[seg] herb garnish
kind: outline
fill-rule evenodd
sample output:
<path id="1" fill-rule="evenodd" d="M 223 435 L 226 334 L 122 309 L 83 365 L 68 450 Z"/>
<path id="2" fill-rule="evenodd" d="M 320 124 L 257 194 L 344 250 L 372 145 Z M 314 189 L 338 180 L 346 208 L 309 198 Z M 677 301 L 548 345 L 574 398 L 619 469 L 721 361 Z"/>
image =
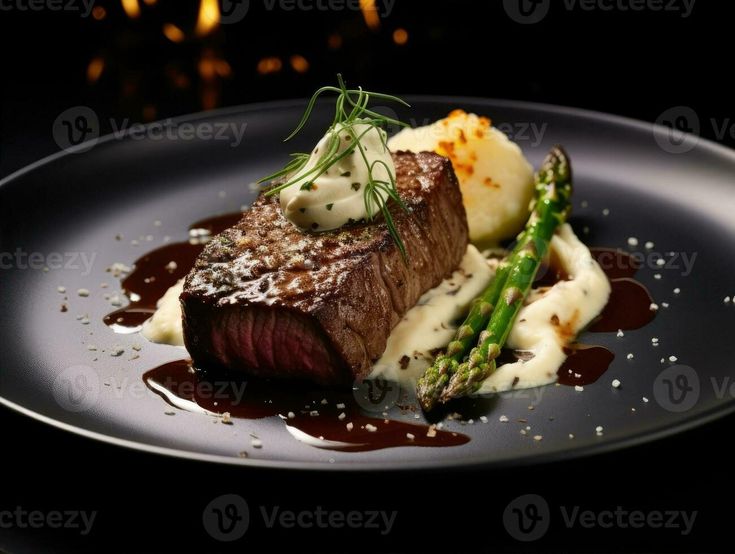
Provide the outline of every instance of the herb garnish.
<path id="1" fill-rule="evenodd" d="M 290 140 L 300 132 L 309 119 L 318 98 L 325 93 L 333 93 L 337 95 L 333 122 L 327 131 L 327 148 L 321 154 L 315 166 L 303 175 L 296 175 L 308 162 L 310 155 L 306 153 L 294 153 L 290 155 L 291 161 L 280 170 L 260 180 L 261 183 L 285 176 L 288 180 L 269 189 L 265 194 L 273 195 L 305 179 L 312 182 L 325 173 L 344 158 L 359 151 L 368 171 L 368 181 L 363 188 L 363 198 L 368 219 L 372 221 L 373 215 L 379 210 L 382 214 L 389 232 L 405 260 L 406 256 L 405 247 L 396 227 L 388 206 L 388 199 L 392 200 L 405 211 L 409 211 L 396 190 L 395 176 L 385 162 L 381 160 L 369 161 L 361 145 L 361 138 L 373 128 L 381 130 L 385 125 L 408 126 L 403 122 L 376 112 L 368 108 L 370 99 L 375 98 L 387 101 L 397 102 L 405 106 L 410 106 L 406 102 L 395 96 L 358 89 L 347 89 L 342 76 L 337 74 L 338 86 L 325 86 L 317 90 L 311 98 L 299 123 L 295 129 L 284 141 Z M 377 165 L 383 165 L 390 180 L 375 179 L 373 172 Z M 350 144 L 340 152 L 341 139 L 339 133 L 345 133 L 350 137 Z M 358 135 L 355 129 L 355 125 L 368 125 L 367 129 Z M 384 132 L 379 132 L 383 147 L 387 150 L 386 136 Z"/>

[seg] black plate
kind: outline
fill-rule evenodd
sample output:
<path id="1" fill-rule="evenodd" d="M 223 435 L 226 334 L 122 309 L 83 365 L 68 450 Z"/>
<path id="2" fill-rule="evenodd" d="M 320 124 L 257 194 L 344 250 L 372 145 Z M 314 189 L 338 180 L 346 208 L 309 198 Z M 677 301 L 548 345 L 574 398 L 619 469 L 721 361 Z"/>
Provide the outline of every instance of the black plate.
<path id="1" fill-rule="evenodd" d="M 248 183 L 280 166 L 290 150 L 308 148 L 320 127 L 318 122 L 294 144 L 281 143 L 302 113 L 303 101 L 262 104 L 182 118 L 176 121 L 246 126 L 242 142 L 237 148 L 231 131 L 221 140 L 209 138 L 106 137 L 85 152 L 54 155 L 1 181 L 0 193 L 3 316 L 0 320 L 0 401 L 11 408 L 64 429 L 109 442 L 152 452 L 219 462 L 289 468 L 392 469 L 479 464 L 518 464 L 588 454 L 639 443 L 683 430 L 729 412 L 735 405 L 729 386 L 735 343 L 731 337 L 735 308 L 722 300 L 735 294 L 734 152 L 691 136 L 679 137 L 666 128 L 580 110 L 510 102 L 472 99 L 414 97 L 411 110 L 400 114 L 418 124 L 439 118 L 455 107 L 488 115 L 518 142 L 535 165 L 554 142 L 566 146 L 576 169 L 575 228 L 589 227 L 589 245 L 627 247 L 627 237 L 637 237 L 644 254 L 646 240 L 656 243 L 652 251 L 695 260 L 692 272 L 652 263 L 638 274 L 662 307 L 656 321 L 642 330 L 627 332 L 623 338 L 597 334 L 589 341 L 610 347 L 618 354 L 609 372 L 582 392 L 555 386 L 497 398 L 486 422 L 472 425 L 447 424 L 473 438 L 467 445 L 451 448 L 398 448 L 362 453 L 342 453 L 317 449 L 293 440 L 279 420 L 236 421 L 234 426 L 213 425 L 208 417 L 186 412 L 170 417 L 162 400 L 142 387 L 141 373 L 160 363 L 182 357 L 182 352 L 171 347 L 145 344 L 138 359 L 128 361 L 133 343 L 144 343 L 139 337 L 115 335 L 100 321 L 109 308 L 101 295 L 100 282 L 117 283 L 104 269 L 114 262 L 128 263 L 169 236 L 181 241 L 191 221 L 237 209 L 255 196 Z M 53 387 L 69 375 L 89 378 L 75 384 L 93 394 L 83 411 L 69 411 L 57 402 Z M 126 354 L 118 358 L 85 350 L 84 340 L 105 349 L 116 343 L 126 346 Z M 65 268 L 47 270 L 26 268 L 22 257 L 33 252 L 36 260 L 55 265 L 60 254 Z M 61 284 L 69 291 L 70 313 L 60 313 Z M 249 432 L 256 432 L 265 441 L 262 450 L 250 449 Z M 532 429 L 528 436 L 522 436 L 517 418 L 526 418 Z M 315 118 L 325 124 L 330 110 L 319 106 Z M 82 254 L 95 260 L 88 275 L 82 264 Z M 154 237 L 134 247 L 128 240 L 142 235 Z M 89 299 L 75 296 L 80 287 L 93 291 Z M 75 316 L 88 313 L 92 323 L 83 326 Z M 610 386 L 615 377 L 623 383 L 617 391 Z M 237 457 L 241 450 L 249 450 L 248 460 Z M 499 423 L 500 414 L 510 417 L 511 423 Z"/>

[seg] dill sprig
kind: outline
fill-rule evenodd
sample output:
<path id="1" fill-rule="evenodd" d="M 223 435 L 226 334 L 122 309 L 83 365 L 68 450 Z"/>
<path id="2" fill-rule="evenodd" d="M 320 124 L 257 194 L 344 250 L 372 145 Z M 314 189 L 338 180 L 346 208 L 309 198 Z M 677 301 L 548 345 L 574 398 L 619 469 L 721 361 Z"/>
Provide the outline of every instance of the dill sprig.
<path id="1" fill-rule="evenodd" d="M 384 219 L 390 235 L 398 247 L 404 259 L 406 259 L 405 247 L 396 227 L 387 202 L 392 199 L 403 211 L 408 211 L 396 188 L 395 176 L 386 163 L 381 160 L 369 161 L 361 145 L 361 141 L 364 135 L 374 128 L 381 129 L 388 125 L 407 127 L 403 122 L 376 112 L 368 108 L 371 98 L 400 103 L 408 107 L 408 103 L 395 96 L 358 89 L 347 89 L 341 74 L 337 74 L 338 86 L 325 86 L 317 90 L 311 98 L 300 121 L 292 133 L 286 138 L 284 142 L 293 138 L 305 127 L 320 96 L 327 93 L 336 94 L 335 113 L 332 123 L 327 131 L 328 139 L 326 148 L 321 154 L 314 167 L 304 174 L 298 174 L 308 162 L 310 153 L 290 153 L 291 160 L 280 170 L 260 180 L 259 184 L 283 177 L 287 180 L 269 189 L 265 195 L 274 195 L 298 182 L 315 180 L 356 150 L 360 152 L 362 160 L 368 170 L 368 181 L 364 187 L 363 198 L 368 220 L 373 220 L 373 214 L 381 213 Z M 339 137 L 339 132 L 347 132 L 352 139 L 346 148 L 340 152 L 341 141 Z M 374 171 L 377 166 L 384 166 L 389 180 L 375 178 Z M 358 135 L 355 130 L 356 124 L 369 126 Z M 384 149 L 388 150 L 385 133 L 379 133 Z"/>

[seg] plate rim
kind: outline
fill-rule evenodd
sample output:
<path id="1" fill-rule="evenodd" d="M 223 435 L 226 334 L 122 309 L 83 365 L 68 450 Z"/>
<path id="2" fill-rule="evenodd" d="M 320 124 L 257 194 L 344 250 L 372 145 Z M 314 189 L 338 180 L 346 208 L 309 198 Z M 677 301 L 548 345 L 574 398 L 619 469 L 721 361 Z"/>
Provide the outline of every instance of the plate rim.
<path id="1" fill-rule="evenodd" d="M 25 407 L 5 397 L 0 393 L 0 405 L 43 424 L 89 439 L 135 451 L 193 461 L 263 469 L 281 470 L 357 472 L 364 471 L 399 472 L 407 471 L 462 470 L 536 465 L 603 454 L 655 441 L 688 431 L 729 415 L 735 412 L 735 401 L 714 406 L 690 419 L 672 424 L 660 425 L 652 429 L 599 444 L 593 443 L 573 449 L 531 453 L 523 458 L 491 460 L 476 456 L 461 460 L 427 460 L 406 462 L 401 464 L 367 461 L 340 463 L 241 458 L 154 445 L 110 435 L 68 423 Z M 470 96 L 402 94 L 409 103 L 466 103 L 547 113 L 596 121 L 657 135 L 668 132 L 668 128 L 655 123 L 589 109 L 554 104 Z M 305 105 L 308 99 L 294 98 L 282 100 L 251 103 L 176 116 L 164 120 L 178 123 L 277 109 L 287 109 Z M 25 175 L 61 159 L 87 149 L 91 140 L 76 146 L 53 153 L 15 171 L 0 180 L 0 192 Z M 695 136 L 697 141 L 694 149 L 720 156 L 735 164 L 735 150 L 700 136 Z M 122 136 L 111 133 L 92 140 L 95 144 L 128 139 L 128 131 Z M 146 128 L 160 124 L 164 119 L 146 124 Z"/>

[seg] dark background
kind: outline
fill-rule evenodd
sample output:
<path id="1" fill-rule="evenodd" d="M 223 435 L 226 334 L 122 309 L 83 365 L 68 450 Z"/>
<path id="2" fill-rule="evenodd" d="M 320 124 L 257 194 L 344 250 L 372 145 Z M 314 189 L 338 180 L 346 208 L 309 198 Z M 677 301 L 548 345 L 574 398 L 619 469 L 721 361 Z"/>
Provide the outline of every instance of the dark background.
<path id="1" fill-rule="evenodd" d="M 703 136 L 735 147 L 735 138 L 717 135 L 716 128 L 735 116 L 729 79 L 732 55 L 731 20 L 722 3 L 698 0 L 688 19 L 680 11 L 622 10 L 616 2 L 602 2 L 614 10 L 568 10 L 555 0 L 547 17 L 539 24 L 523 25 L 511 20 L 501 1 L 399 1 L 375 21 L 349 3 L 321 1 L 331 9 L 288 10 L 289 2 L 272 9 L 254 0 L 240 22 L 196 30 L 200 0 L 97 1 L 89 18 L 72 11 L 21 10 L 24 0 L 3 3 L 0 18 L 2 85 L 0 89 L 0 178 L 59 149 L 52 136 L 53 122 L 66 108 L 89 105 L 100 118 L 102 134 L 110 131 L 109 122 L 142 122 L 243 103 L 306 96 L 342 72 L 350 83 L 393 93 L 445 94 L 518 99 L 582 107 L 653 121 L 672 106 L 690 106 L 698 116 Z M 0 508 L 85 509 L 100 511 L 92 536 L 81 538 L 69 531 L 0 531 L 0 547 L 10 552 L 113 551 L 139 552 L 161 550 L 211 552 L 231 549 L 210 539 L 201 528 L 201 510 L 217 493 L 238 492 L 252 504 L 277 503 L 293 508 L 318 504 L 333 508 L 399 510 L 395 531 L 384 538 L 375 532 L 251 530 L 233 551 L 511 551 L 586 551 L 695 552 L 732 550 L 730 498 L 733 492 L 733 472 L 728 456 L 733 417 L 652 445 L 588 459 L 510 471 L 385 474 L 290 474 L 201 465 L 126 451 L 62 433 L 3 409 L 0 413 L 2 434 Z M 530 492 L 541 494 L 551 503 L 603 509 L 622 505 L 629 508 L 699 511 L 693 533 L 685 538 L 673 530 L 552 530 L 542 541 L 528 545 L 514 541 L 502 528 L 502 510 L 513 497 Z"/>

